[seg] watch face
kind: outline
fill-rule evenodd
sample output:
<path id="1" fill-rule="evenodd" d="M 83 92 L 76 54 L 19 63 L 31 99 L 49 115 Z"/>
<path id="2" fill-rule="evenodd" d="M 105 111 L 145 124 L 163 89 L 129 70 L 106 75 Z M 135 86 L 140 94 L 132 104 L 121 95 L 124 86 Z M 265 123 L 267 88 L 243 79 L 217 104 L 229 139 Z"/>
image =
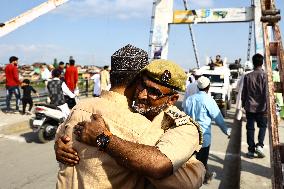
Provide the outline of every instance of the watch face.
<path id="1" fill-rule="evenodd" d="M 101 138 L 97 138 L 96 141 L 98 147 L 102 146 L 102 141 L 101 143 L 102 139 Z"/>
<path id="2" fill-rule="evenodd" d="M 97 146 L 100 150 L 105 150 L 107 146 L 108 145 L 110 140 L 108 136 L 107 136 L 103 133 L 99 135 L 96 140 Z"/>

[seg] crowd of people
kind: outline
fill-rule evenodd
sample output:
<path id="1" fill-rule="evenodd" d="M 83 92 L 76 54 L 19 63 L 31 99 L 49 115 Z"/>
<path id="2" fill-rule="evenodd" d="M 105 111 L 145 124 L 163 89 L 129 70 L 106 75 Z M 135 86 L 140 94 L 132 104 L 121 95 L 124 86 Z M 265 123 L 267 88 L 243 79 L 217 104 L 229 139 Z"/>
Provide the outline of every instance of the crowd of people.
<path id="1" fill-rule="evenodd" d="M 262 68 L 263 64 L 263 56 L 259 54 L 255 54 L 252 58 L 253 66 L 254 66 L 253 70 L 246 71 L 239 81 L 237 87 L 238 94 L 237 99 L 237 106 L 236 119 L 241 120 L 243 110 L 244 108 L 247 122 L 246 128 L 247 130 L 247 136 L 248 150 L 247 157 L 252 158 L 264 158 L 265 156 L 263 148 L 264 144 L 263 144 L 265 136 L 267 125 L 267 75 Z M 182 106 L 185 113 L 186 113 L 199 123 L 203 132 L 203 145 L 201 150 L 197 154 L 197 158 L 204 163 L 206 170 L 208 170 L 207 163 L 210 146 L 211 136 L 211 120 L 214 120 L 216 124 L 220 127 L 224 134 L 230 136 L 232 130 L 226 126 L 224 119 L 216 103 L 208 93 L 210 86 L 210 80 L 202 75 L 202 73 L 198 70 L 193 70 L 191 77 L 188 78 L 188 82 L 184 100 Z M 258 143 L 256 143 L 254 138 L 255 128 L 254 123 L 256 122 L 259 129 L 258 136 Z M 211 179 L 215 175 L 208 171 L 206 171 L 205 182 Z M 216 55 L 216 62 L 223 62 L 220 59 L 220 55 Z M 239 67 L 240 59 L 234 63 Z M 221 64 L 216 64 L 212 61 L 213 66 L 221 66 Z"/>
<path id="2" fill-rule="evenodd" d="M 57 188 L 129 188 L 137 189 L 170 188 L 199 188 L 204 184 L 209 184 L 214 177 L 214 173 L 209 170 L 207 165 L 211 143 L 211 121 L 215 122 L 229 139 L 232 131 L 226 124 L 218 106 L 215 101 L 210 95 L 210 80 L 197 70 L 193 72 L 193 77 L 188 78 L 183 69 L 172 61 L 159 59 L 148 62 L 148 55 L 143 49 L 128 45 L 115 52 L 112 58 L 110 76 L 107 65 L 103 71 L 96 70 L 92 78 L 94 82 L 94 98 L 88 98 L 70 103 L 76 96 L 76 91 L 78 80 L 78 72 L 75 66 L 75 60 L 70 60 L 68 65 L 61 64 L 50 73 L 46 66 L 42 66 L 42 77 L 45 81 L 50 98 L 50 103 L 59 107 L 65 113 L 66 121 L 59 126 L 56 134 L 54 147 L 56 158 L 59 163 L 59 169 L 57 179 Z M 267 125 L 266 106 L 266 96 L 267 74 L 262 70 L 263 56 L 257 53 L 253 58 L 254 71 L 245 75 L 243 80 L 241 96 L 242 106 L 246 110 L 247 126 L 248 158 L 265 157 L 263 150 L 263 142 Z M 5 69 L 7 80 L 7 109 L 10 110 L 10 101 L 12 93 L 16 95 L 17 109 L 19 109 L 20 92 L 19 88 L 20 84 L 17 74 L 18 57 L 10 57 L 10 63 Z M 37 93 L 28 80 L 24 80 L 21 85 L 23 89 L 23 112 L 25 113 L 26 104 L 30 104 L 29 111 L 31 110 L 32 104 L 31 92 Z M 183 111 L 179 110 L 175 105 L 182 91 L 186 91 L 182 105 Z M 255 120 L 260 128 L 257 145 L 254 141 L 254 124 Z"/>
<path id="3" fill-rule="evenodd" d="M 63 62 L 60 63 L 58 68 L 55 69 L 54 67 L 50 66 L 49 69 L 45 65 L 41 65 L 41 79 L 45 82 L 48 92 L 51 103 L 59 107 L 60 108 L 64 101 L 65 105 L 67 95 L 70 99 L 75 97 L 74 92 L 75 92 L 78 80 L 78 72 L 75 66 L 75 60 L 71 60 L 67 63 L 71 65 L 65 67 Z M 36 90 L 30 85 L 30 79 L 25 79 L 22 81 L 19 80 L 18 67 L 18 57 L 12 56 L 9 60 L 9 64 L 5 67 L 6 83 L 6 112 L 11 113 L 20 112 L 19 106 L 21 100 L 23 105 L 22 114 L 31 114 L 33 103 L 32 92 L 34 92 L 38 97 L 39 95 Z M 16 108 L 14 112 L 11 108 L 10 103 L 13 93 L 16 98 Z M 29 109 L 26 113 L 26 105 L 29 104 Z M 23 90 L 23 94 L 21 97 L 20 86 Z M 68 113 L 69 112 L 64 109 L 61 110 Z M 56 83 L 55 80 L 60 80 Z M 75 104 L 70 103 L 74 106 Z"/>
<path id="4" fill-rule="evenodd" d="M 70 112 L 70 111 L 76 104 L 75 97 L 79 95 L 78 84 L 78 71 L 75 65 L 75 60 L 70 58 L 69 62 L 65 63 L 61 61 L 55 69 L 53 65 L 42 64 L 40 67 L 40 76 L 41 80 L 45 83 L 46 90 L 48 93 L 48 101 L 49 103 L 59 107 L 65 115 L 66 118 Z M 14 113 L 31 114 L 33 104 L 32 91 L 37 97 L 40 94 L 32 87 L 29 79 L 24 79 L 20 82 L 18 71 L 18 57 L 12 56 L 9 60 L 10 63 L 5 67 L 6 83 L 6 113 Z M 110 86 L 109 75 L 109 67 L 105 65 L 103 71 L 97 70 L 91 79 L 94 79 L 94 96 L 100 96 L 101 90 L 109 90 Z M 13 93 L 16 98 L 16 108 L 14 111 L 11 107 L 10 103 Z M 20 101 L 23 107 L 20 112 Z M 26 112 L 26 105 L 29 104 L 29 108 Z M 20 89 L 21 87 L 23 91 L 22 96 Z"/>

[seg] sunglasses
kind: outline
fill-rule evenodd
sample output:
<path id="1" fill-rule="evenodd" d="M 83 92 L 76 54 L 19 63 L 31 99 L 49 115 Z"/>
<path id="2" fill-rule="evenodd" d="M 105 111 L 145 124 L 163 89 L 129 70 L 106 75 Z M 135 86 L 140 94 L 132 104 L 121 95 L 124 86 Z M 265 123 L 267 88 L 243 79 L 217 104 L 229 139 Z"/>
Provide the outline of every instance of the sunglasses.
<path id="1" fill-rule="evenodd" d="M 140 91 L 143 91 L 145 89 L 147 92 L 147 96 L 152 99 L 155 100 L 159 99 L 163 97 L 172 95 L 173 94 L 172 92 L 167 94 L 163 94 L 159 89 L 153 87 L 147 86 L 147 85 L 144 80 L 144 79 L 143 80 L 142 77 L 138 86 L 140 87 L 138 87 Z"/>

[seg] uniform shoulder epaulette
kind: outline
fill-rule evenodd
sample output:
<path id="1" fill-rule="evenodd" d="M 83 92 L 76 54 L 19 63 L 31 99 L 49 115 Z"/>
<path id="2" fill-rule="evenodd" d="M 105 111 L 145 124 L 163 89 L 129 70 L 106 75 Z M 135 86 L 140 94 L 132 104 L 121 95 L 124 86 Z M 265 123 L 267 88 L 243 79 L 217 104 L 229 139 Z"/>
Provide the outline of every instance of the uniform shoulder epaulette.
<path id="1" fill-rule="evenodd" d="M 174 122 L 174 126 L 179 127 L 179 126 L 188 125 L 192 125 L 192 124 L 197 128 L 199 135 L 199 141 L 200 145 L 202 145 L 203 137 L 202 130 L 199 124 L 195 121 L 189 116 L 187 115 L 182 111 L 181 111 L 177 108 L 169 108 L 166 112 L 165 110 L 165 114 L 169 116 L 172 121 Z"/>

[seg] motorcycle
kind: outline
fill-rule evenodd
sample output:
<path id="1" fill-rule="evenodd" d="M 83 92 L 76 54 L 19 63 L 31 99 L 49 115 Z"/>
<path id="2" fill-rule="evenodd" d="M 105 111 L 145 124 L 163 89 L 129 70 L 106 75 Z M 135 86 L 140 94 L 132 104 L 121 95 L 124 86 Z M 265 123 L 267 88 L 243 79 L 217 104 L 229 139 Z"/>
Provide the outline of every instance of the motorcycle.
<path id="1" fill-rule="evenodd" d="M 35 117 L 31 125 L 31 127 L 33 130 L 33 132 L 37 133 L 39 141 L 43 143 L 45 143 L 53 139 L 54 139 L 58 126 L 65 120 L 64 115 L 60 109 L 56 106 L 48 104 L 36 104 L 35 107 Z"/>

